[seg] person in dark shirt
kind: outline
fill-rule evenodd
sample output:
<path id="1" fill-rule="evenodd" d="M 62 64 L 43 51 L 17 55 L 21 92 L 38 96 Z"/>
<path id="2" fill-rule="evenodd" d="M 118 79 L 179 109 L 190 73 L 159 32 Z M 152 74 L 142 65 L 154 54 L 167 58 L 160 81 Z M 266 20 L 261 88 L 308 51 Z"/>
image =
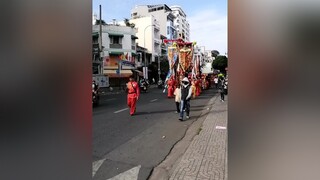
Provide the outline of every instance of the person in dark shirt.
<path id="1" fill-rule="evenodd" d="M 190 109 L 190 102 L 192 94 L 192 89 L 188 78 L 186 77 L 182 79 L 180 91 L 181 91 L 180 110 L 180 115 L 179 120 L 182 121 L 183 121 L 184 113 L 184 109 L 186 113 L 186 118 L 189 119 Z"/>

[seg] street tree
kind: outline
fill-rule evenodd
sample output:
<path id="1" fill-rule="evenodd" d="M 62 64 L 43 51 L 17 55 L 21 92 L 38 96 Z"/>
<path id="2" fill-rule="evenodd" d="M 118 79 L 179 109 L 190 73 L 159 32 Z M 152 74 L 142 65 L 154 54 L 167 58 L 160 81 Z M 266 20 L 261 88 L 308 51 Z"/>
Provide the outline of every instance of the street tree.
<path id="1" fill-rule="evenodd" d="M 216 50 L 212 50 L 211 53 L 212 57 L 216 57 L 215 58 L 220 55 L 220 52 Z"/>
<path id="2" fill-rule="evenodd" d="M 217 56 L 213 62 L 212 64 L 212 68 L 215 69 L 220 70 L 222 72 L 226 72 L 226 70 L 225 70 L 228 66 L 228 58 L 225 56 Z"/>
<path id="3" fill-rule="evenodd" d="M 134 23 L 130 23 L 129 19 L 125 18 L 124 17 L 124 22 L 126 26 L 134 28 L 135 26 L 135 24 Z"/>
<path id="4" fill-rule="evenodd" d="M 101 25 L 99 24 L 106 25 L 106 22 L 103 20 L 102 19 L 100 23 L 100 20 L 96 20 L 95 25 Z"/>

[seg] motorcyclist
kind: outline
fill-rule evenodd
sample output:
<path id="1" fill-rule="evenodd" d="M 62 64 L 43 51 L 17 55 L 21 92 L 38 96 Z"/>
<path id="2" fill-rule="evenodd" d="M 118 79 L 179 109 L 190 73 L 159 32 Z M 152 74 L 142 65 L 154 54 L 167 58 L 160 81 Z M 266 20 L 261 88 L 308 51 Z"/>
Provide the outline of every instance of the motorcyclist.
<path id="1" fill-rule="evenodd" d="M 99 95 L 98 92 L 99 88 L 95 81 L 93 79 L 92 84 L 92 96 L 93 100 L 92 98 L 94 104 L 98 104 L 99 99 Z"/>
<path id="2" fill-rule="evenodd" d="M 144 78 L 140 80 L 140 85 L 141 89 L 147 91 L 149 83 L 148 82 L 145 78 Z"/>
<path id="3" fill-rule="evenodd" d="M 94 93 L 98 93 L 97 92 L 99 88 L 94 79 L 92 82 L 92 90 Z"/>

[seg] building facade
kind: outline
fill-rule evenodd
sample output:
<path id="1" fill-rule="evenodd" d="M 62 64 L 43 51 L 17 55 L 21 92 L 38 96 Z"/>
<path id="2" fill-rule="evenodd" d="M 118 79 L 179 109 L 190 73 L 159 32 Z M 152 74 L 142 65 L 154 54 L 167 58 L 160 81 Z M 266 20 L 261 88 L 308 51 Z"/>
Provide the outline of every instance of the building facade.
<path id="1" fill-rule="evenodd" d="M 169 39 L 175 39 L 177 38 L 177 34 L 176 30 L 174 26 L 174 21 L 175 17 L 172 13 L 172 10 L 165 4 L 160 4 L 158 5 L 139 5 L 132 9 L 131 12 L 131 19 L 135 19 L 147 16 L 152 16 L 159 22 L 160 30 L 160 34 L 166 36 L 168 40 Z"/>
<path id="2" fill-rule="evenodd" d="M 175 17 L 174 21 L 174 25 L 177 31 L 178 35 L 178 37 L 182 38 L 184 41 L 189 42 L 190 42 L 190 25 L 188 21 L 187 20 L 187 16 L 181 7 L 182 6 L 177 6 L 175 5 L 170 7 L 172 11 L 172 13 Z"/>
<path id="3" fill-rule="evenodd" d="M 98 18 L 97 19 L 97 14 L 94 13 L 92 17 L 92 25 L 95 25 L 96 21 Z"/>
<path id="4" fill-rule="evenodd" d="M 136 35 L 137 29 L 125 26 L 111 25 L 102 25 L 102 52 L 101 54 L 103 62 L 103 74 L 108 76 L 110 78 L 110 82 L 111 86 L 116 86 L 116 80 L 113 79 L 127 78 L 132 74 L 132 70 L 135 69 L 136 47 L 136 41 L 137 37 Z M 93 25 L 93 33 L 99 33 L 99 25 Z"/>
<path id="5" fill-rule="evenodd" d="M 156 62 L 161 54 L 161 46 L 160 29 L 160 25 L 159 21 L 156 20 L 154 16 L 149 15 L 149 16 L 140 17 L 140 18 L 131 19 L 130 22 L 134 24 L 136 29 L 137 29 L 137 33 L 136 36 L 138 37 L 137 42 L 138 46 L 140 46 L 146 48 L 147 52 L 146 54 L 142 56 L 142 65 L 144 66 L 145 64 L 148 65 L 152 62 Z"/>

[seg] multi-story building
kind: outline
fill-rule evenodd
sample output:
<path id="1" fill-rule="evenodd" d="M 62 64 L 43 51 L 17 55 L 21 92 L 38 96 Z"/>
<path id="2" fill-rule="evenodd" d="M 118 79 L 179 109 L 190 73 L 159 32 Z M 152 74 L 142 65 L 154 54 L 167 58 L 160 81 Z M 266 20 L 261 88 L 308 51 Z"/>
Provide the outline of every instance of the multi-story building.
<path id="1" fill-rule="evenodd" d="M 146 54 L 142 56 L 142 65 L 148 65 L 152 62 L 156 62 L 161 54 L 161 46 L 160 29 L 160 25 L 159 21 L 156 20 L 154 16 L 150 15 L 142 17 L 138 18 L 132 19 L 129 22 L 134 24 L 136 29 L 137 29 L 137 33 L 136 36 L 138 37 L 137 42 L 138 45 L 147 49 L 147 53 Z"/>
<path id="2" fill-rule="evenodd" d="M 97 19 L 97 14 L 94 13 L 92 17 L 92 25 L 95 25 L 96 21 L 98 18 Z"/>
<path id="3" fill-rule="evenodd" d="M 174 22 L 174 24 L 178 33 L 178 37 L 182 38 L 185 41 L 189 42 L 190 40 L 190 27 L 189 23 L 186 18 L 187 18 L 187 16 L 181 7 L 176 5 L 175 6 L 171 6 L 172 13 L 175 17 Z"/>
<path id="4" fill-rule="evenodd" d="M 131 19 L 135 19 L 143 17 L 152 15 L 159 23 L 160 29 L 160 33 L 161 35 L 165 35 L 168 39 L 176 39 L 177 37 L 176 28 L 175 30 L 174 24 L 173 22 L 175 17 L 172 13 L 172 10 L 165 4 L 160 4 L 158 5 L 140 5 L 134 6 L 136 7 L 131 10 Z"/>
<path id="5" fill-rule="evenodd" d="M 103 60 L 103 74 L 108 76 L 110 78 L 110 82 L 111 86 L 116 86 L 120 85 L 121 79 L 126 78 L 133 74 L 131 70 L 135 68 L 136 46 L 136 42 L 135 42 L 137 38 L 136 34 L 137 30 L 131 27 L 114 25 L 102 25 L 102 51 L 101 55 Z M 93 25 L 93 33 L 99 32 L 99 25 Z"/>

